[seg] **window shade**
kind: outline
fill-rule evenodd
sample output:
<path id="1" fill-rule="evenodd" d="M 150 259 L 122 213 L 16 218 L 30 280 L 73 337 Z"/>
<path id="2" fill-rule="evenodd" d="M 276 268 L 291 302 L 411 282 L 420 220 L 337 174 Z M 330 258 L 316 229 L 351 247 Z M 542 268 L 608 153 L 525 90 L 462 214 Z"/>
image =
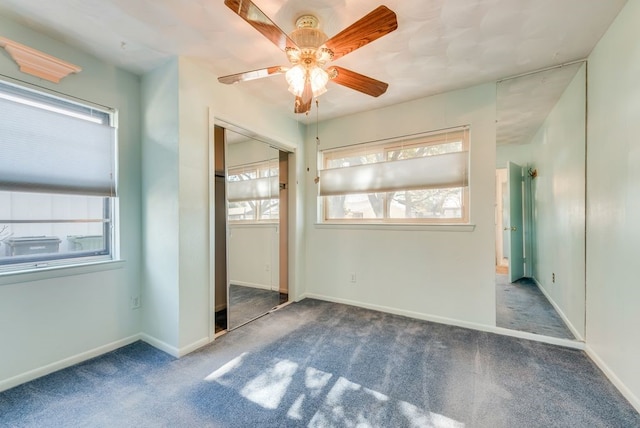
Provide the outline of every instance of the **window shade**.
<path id="1" fill-rule="evenodd" d="M 263 178 L 235 181 L 229 181 L 227 188 L 227 201 L 233 202 L 272 199 L 279 198 L 279 176 L 272 176 Z"/>
<path id="2" fill-rule="evenodd" d="M 41 192 L 106 196 L 115 196 L 115 129 L 107 124 L 94 123 L 88 120 L 9 100 L 0 97 L 0 171 L 0 189 L 11 191 Z"/>
<path id="3" fill-rule="evenodd" d="M 439 188 L 464 187 L 468 185 L 468 151 L 450 153 L 400 160 L 375 163 L 347 167 L 326 169 L 319 171 L 319 195 L 323 196 L 384 192 L 399 190 L 433 189 Z"/>

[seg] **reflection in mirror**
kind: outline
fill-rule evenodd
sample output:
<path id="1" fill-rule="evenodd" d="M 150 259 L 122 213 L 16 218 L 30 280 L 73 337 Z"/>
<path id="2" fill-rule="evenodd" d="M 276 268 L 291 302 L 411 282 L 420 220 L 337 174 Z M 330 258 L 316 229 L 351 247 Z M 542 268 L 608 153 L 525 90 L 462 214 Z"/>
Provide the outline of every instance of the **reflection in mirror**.
<path id="1" fill-rule="evenodd" d="M 500 81 L 497 85 L 496 174 L 496 326 L 505 328 L 564 339 L 583 340 L 585 308 L 585 162 L 586 62 L 577 62 L 571 64 Z"/>
<path id="2" fill-rule="evenodd" d="M 228 284 L 228 322 L 229 330 L 238 327 L 266 313 L 280 303 L 279 252 L 279 220 L 280 216 L 279 185 L 279 151 L 265 143 L 227 129 L 225 134 L 226 148 L 225 152 L 228 242 L 227 248 Z"/>

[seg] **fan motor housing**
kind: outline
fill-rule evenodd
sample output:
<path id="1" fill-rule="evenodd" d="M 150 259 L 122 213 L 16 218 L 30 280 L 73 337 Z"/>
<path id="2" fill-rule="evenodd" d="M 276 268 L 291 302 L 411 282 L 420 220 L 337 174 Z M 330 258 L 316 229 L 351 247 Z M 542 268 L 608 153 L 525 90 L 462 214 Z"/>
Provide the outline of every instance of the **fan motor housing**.
<path id="1" fill-rule="evenodd" d="M 332 52 L 324 48 L 320 48 L 329 38 L 323 31 L 318 28 L 319 21 L 314 15 L 302 15 L 296 21 L 296 29 L 292 31 L 289 36 L 300 49 L 286 49 L 287 55 L 291 63 L 295 64 L 299 63 L 311 68 L 317 64 L 322 65 L 332 58 Z"/>
<path id="2" fill-rule="evenodd" d="M 328 36 L 323 31 L 318 28 L 318 19 L 312 15 L 303 15 L 296 20 L 296 29 L 291 32 L 290 37 L 296 44 L 296 45 L 302 49 L 316 49 L 328 40 Z"/>
<path id="3" fill-rule="evenodd" d="M 302 15 L 297 19 L 295 24 L 297 29 L 298 28 L 318 28 L 319 22 L 317 18 L 313 15 Z"/>

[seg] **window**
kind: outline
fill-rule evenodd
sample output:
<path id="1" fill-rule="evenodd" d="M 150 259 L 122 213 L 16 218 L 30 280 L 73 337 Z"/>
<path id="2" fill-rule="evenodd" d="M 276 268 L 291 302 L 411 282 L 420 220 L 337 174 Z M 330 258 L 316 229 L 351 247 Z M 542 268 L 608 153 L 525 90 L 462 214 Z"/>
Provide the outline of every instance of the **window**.
<path id="1" fill-rule="evenodd" d="M 42 267 L 81 264 L 94 261 L 112 260 L 114 251 L 114 236 L 116 193 L 116 151 L 115 112 L 80 104 L 4 82 L 0 82 L 0 145 L 2 152 L 0 159 L 0 272 L 28 270 Z"/>
<path id="2" fill-rule="evenodd" d="M 467 127 L 373 143 L 360 144 L 343 148 L 321 151 L 321 168 L 319 172 L 319 192 L 324 222 L 422 223 L 467 223 L 469 210 L 468 197 L 468 167 L 469 133 Z"/>
<path id="3" fill-rule="evenodd" d="M 232 168 L 228 170 L 227 179 L 228 216 L 230 221 L 244 221 L 248 222 L 269 221 L 277 221 L 279 217 L 279 163 L 276 159 Z"/>

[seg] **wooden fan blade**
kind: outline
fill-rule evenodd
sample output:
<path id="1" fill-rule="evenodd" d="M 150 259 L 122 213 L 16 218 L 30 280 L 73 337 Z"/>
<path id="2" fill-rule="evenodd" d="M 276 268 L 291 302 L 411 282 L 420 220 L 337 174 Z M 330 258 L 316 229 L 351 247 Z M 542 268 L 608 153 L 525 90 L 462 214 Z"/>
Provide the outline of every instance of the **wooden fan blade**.
<path id="1" fill-rule="evenodd" d="M 306 102 L 300 97 L 296 97 L 295 101 L 294 112 L 297 113 L 306 113 L 311 110 L 311 105 L 312 99 L 308 99 Z"/>
<path id="2" fill-rule="evenodd" d="M 377 97 L 385 93 L 388 87 L 387 83 L 375 79 L 341 67 L 335 66 L 330 66 L 327 70 L 330 76 L 335 75 L 335 77 L 332 77 L 332 81 L 344 86 L 374 97 Z"/>
<path id="3" fill-rule="evenodd" d="M 397 23 L 396 14 L 385 6 L 380 6 L 330 39 L 324 45 L 334 52 L 333 60 L 337 59 L 379 38 L 397 29 Z"/>
<path id="4" fill-rule="evenodd" d="M 271 67 L 250 71 L 219 77 L 218 80 L 220 83 L 229 84 L 238 83 L 236 82 L 253 80 L 271 76 L 272 75 L 285 73 L 288 68 L 280 66 Z"/>
<path id="5" fill-rule="evenodd" d="M 283 51 L 288 47 L 297 48 L 297 45 L 272 21 L 250 0 L 225 0 L 225 5 L 247 22 Z"/>
<path id="6" fill-rule="evenodd" d="M 294 110 L 295 113 L 307 113 L 309 110 L 310 112 L 313 95 L 310 82 L 306 80 L 305 87 L 301 97 L 296 96 Z"/>

